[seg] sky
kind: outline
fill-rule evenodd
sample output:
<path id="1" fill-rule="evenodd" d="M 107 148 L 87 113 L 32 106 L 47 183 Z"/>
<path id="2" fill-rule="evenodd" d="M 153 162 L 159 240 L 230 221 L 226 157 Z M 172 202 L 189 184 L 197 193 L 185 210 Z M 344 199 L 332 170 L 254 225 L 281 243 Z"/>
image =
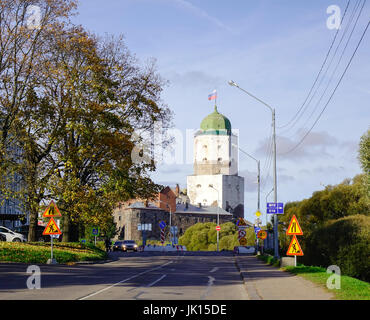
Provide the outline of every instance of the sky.
<path id="1" fill-rule="evenodd" d="M 109 34 L 124 35 L 127 46 L 143 66 L 151 59 L 156 59 L 158 73 L 168 82 L 162 94 L 162 100 L 174 113 L 173 125 L 184 135 L 183 145 L 193 145 L 192 137 L 186 139 L 186 129 L 198 129 L 202 119 L 213 111 L 214 102 L 206 98 L 216 88 L 218 95 L 217 101 L 218 111 L 230 119 L 233 129 L 239 130 L 239 147 L 261 161 L 261 204 L 262 220 L 266 221 L 266 197 L 273 187 L 272 166 L 268 152 L 271 132 L 271 110 L 235 87 L 231 87 L 227 82 L 232 79 L 241 87 L 276 109 L 277 143 L 277 185 L 278 201 L 283 203 L 309 198 L 314 191 L 321 190 L 327 185 L 339 183 L 360 173 L 361 169 L 357 159 L 359 138 L 370 128 L 370 30 L 364 37 L 351 64 L 331 100 L 327 102 L 354 51 L 370 17 L 370 4 L 366 3 L 358 17 L 363 0 L 351 1 L 346 11 L 347 1 L 331 0 L 300 1 L 288 0 L 216 0 L 81 0 L 74 22 L 99 35 Z M 255 161 L 241 153 L 239 157 L 239 174 L 245 178 L 245 217 L 252 222 L 255 218 L 257 199 L 257 166 Z M 173 187 L 178 183 L 181 188 L 186 188 L 186 176 L 193 173 L 193 165 L 187 162 L 185 153 L 179 164 L 162 164 L 152 176 L 155 182 Z M 335 24 L 338 11 L 328 10 L 334 4 L 342 17 L 346 12 L 332 49 L 318 81 L 309 94 L 337 31 Z M 308 131 L 326 104 L 326 108 L 312 130 L 295 150 L 287 153 Z M 293 118 L 308 96 L 307 102 L 298 118 Z M 272 192 L 267 199 L 273 202 Z"/>

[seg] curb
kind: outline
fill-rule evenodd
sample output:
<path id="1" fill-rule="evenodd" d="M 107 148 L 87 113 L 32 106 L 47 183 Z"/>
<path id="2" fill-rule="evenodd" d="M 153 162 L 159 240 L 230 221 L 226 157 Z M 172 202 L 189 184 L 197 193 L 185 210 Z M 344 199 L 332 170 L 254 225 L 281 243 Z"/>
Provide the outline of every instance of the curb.
<path id="1" fill-rule="evenodd" d="M 109 263 L 117 260 L 108 259 L 110 260 L 104 260 L 86 261 L 70 262 L 70 263 L 82 265 L 85 264 L 102 264 Z"/>
<path id="2" fill-rule="evenodd" d="M 236 268 L 239 272 L 244 284 L 248 295 L 251 301 L 252 300 L 263 300 L 263 298 L 259 295 L 257 290 L 255 286 L 253 281 L 249 276 L 247 272 L 243 272 L 239 264 L 239 257 L 235 255 L 234 254 Z"/>

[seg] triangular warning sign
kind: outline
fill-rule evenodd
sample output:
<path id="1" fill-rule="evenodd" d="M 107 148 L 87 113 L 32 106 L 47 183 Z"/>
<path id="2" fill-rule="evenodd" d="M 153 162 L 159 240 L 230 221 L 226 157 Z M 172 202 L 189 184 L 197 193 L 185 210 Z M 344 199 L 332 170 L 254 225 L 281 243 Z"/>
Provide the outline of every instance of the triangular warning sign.
<path id="1" fill-rule="evenodd" d="M 286 254 L 290 256 L 303 256 L 303 252 L 295 235 L 294 235 L 290 244 L 288 250 Z"/>
<path id="2" fill-rule="evenodd" d="M 54 219 L 52 218 L 51 218 L 43 232 L 43 235 L 60 235 L 62 233 L 56 223 Z"/>
<path id="3" fill-rule="evenodd" d="M 246 221 L 242 218 L 239 218 L 237 222 L 237 226 L 246 226 L 247 225 Z"/>
<path id="4" fill-rule="evenodd" d="M 301 228 L 295 215 L 294 214 L 290 222 L 288 229 L 286 231 L 286 235 L 303 235 L 303 232 Z"/>
<path id="5" fill-rule="evenodd" d="M 45 218 L 52 217 L 60 217 L 62 216 L 58 208 L 54 202 L 52 199 L 48 207 L 43 214 L 43 217 L 47 217 Z"/>

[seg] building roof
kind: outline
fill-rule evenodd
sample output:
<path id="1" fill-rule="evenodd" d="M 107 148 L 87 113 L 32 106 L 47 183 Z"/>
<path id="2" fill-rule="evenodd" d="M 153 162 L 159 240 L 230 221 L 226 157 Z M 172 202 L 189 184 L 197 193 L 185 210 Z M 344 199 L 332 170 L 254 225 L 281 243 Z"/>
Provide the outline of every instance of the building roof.
<path id="1" fill-rule="evenodd" d="M 157 207 L 154 203 L 150 202 L 149 201 L 147 206 L 144 205 L 146 204 L 142 201 L 138 201 L 129 205 L 128 208 L 132 208 L 147 209 L 158 209 L 163 210 Z"/>
<path id="2" fill-rule="evenodd" d="M 192 214 L 192 213 L 209 215 L 210 214 L 215 215 L 219 214 L 220 215 L 233 216 L 232 214 L 228 212 L 221 208 L 212 206 L 201 206 L 201 207 L 188 204 L 188 207 L 186 207 L 186 204 L 182 203 L 181 204 L 177 204 L 176 208 L 177 208 L 175 213 L 185 213 Z"/>
<path id="3" fill-rule="evenodd" d="M 215 106 L 214 112 L 205 117 L 202 121 L 200 127 L 203 133 L 210 134 L 226 134 L 230 135 L 231 133 L 231 123 L 229 119 L 217 111 L 217 106 Z"/>

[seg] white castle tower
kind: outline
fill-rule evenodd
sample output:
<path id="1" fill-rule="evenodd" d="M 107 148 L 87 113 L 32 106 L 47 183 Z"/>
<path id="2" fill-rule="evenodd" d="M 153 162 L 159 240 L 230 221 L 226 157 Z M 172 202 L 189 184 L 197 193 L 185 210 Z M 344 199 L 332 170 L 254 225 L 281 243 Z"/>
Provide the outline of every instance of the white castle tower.
<path id="1" fill-rule="evenodd" d="M 232 132 L 231 124 L 228 118 L 218 112 L 216 105 L 214 112 L 209 115 L 201 122 L 200 129 L 194 135 L 194 174 L 187 177 L 187 193 L 191 204 L 195 205 L 212 206 L 218 206 L 238 217 L 244 217 L 244 178 L 238 175 L 238 136 Z"/>

